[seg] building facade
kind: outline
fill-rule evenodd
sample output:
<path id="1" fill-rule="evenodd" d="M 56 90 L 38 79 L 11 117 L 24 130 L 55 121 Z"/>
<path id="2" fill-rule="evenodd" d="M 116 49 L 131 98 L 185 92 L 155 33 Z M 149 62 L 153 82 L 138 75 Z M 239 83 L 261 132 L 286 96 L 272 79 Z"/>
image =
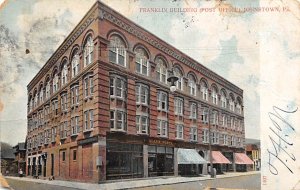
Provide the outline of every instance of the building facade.
<path id="1" fill-rule="evenodd" d="M 222 165 L 228 170 L 234 169 L 234 153 L 244 152 L 244 136 L 243 91 L 239 88 L 149 32 L 134 23 L 101 2 L 97 1 L 28 85 L 28 124 L 26 166 L 26 174 L 48 177 L 53 176 L 57 179 L 97 182 L 112 179 L 156 176 L 161 175 L 179 175 L 177 156 L 178 149 L 194 149 L 203 157 L 208 159 L 209 129 L 211 133 L 212 150 L 220 152 L 230 160 L 231 164 Z M 169 92 L 170 85 L 167 81 L 171 68 L 179 79 L 176 83 L 177 89 L 174 93 Z M 204 173 L 207 167 L 202 167 Z"/>

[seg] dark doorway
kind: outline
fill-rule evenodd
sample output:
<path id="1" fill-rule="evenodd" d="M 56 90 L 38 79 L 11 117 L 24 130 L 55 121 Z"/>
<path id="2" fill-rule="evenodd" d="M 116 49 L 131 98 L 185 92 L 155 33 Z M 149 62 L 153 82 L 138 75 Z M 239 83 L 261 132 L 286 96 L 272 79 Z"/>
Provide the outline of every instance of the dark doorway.
<path id="1" fill-rule="evenodd" d="M 36 157 L 33 157 L 32 171 L 32 176 L 35 176 L 36 174 Z"/>
<path id="2" fill-rule="evenodd" d="M 157 154 L 157 172 L 158 176 L 162 176 L 164 175 L 165 167 L 165 155 L 163 154 Z"/>
<path id="3" fill-rule="evenodd" d="M 43 176 L 46 177 L 46 159 L 43 159 Z"/>
<path id="4" fill-rule="evenodd" d="M 54 154 L 51 154 L 51 176 L 54 176 Z"/>

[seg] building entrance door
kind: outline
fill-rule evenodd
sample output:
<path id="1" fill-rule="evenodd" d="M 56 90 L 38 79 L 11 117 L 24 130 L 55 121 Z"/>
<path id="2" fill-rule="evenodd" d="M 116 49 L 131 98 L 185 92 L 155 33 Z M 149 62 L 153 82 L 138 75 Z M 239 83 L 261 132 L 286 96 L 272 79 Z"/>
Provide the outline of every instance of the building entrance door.
<path id="1" fill-rule="evenodd" d="M 51 154 L 51 176 L 54 176 L 54 154 Z"/>
<path id="2" fill-rule="evenodd" d="M 163 154 L 157 154 L 157 172 L 158 176 L 163 176 L 165 171 L 165 155 Z"/>
<path id="3" fill-rule="evenodd" d="M 46 177 L 46 159 L 43 159 L 43 176 Z"/>

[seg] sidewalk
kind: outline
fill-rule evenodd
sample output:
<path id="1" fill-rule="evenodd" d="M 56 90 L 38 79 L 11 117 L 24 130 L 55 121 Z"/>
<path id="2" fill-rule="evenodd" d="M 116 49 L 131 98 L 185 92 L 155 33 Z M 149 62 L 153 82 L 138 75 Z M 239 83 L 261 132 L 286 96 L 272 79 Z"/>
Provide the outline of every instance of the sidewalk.
<path id="1" fill-rule="evenodd" d="M 47 180 L 36 179 L 24 177 L 23 178 L 15 177 L 4 177 L 7 178 L 26 181 L 31 182 L 43 183 L 47 184 L 67 187 L 80 189 L 89 190 L 93 189 L 95 190 L 99 189 L 104 190 L 110 190 L 127 189 L 147 187 L 163 185 L 172 184 L 185 183 L 198 181 L 213 180 L 210 176 L 206 175 L 208 176 L 196 177 L 162 177 L 158 178 L 136 179 L 123 181 L 119 181 L 109 182 L 101 184 L 86 183 L 67 181 L 55 180 L 51 181 Z M 228 178 L 232 177 L 249 175 L 260 174 L 260 171 L 249 171 L 251 172 L 246 172 L 240 173 L 236 172 L 232 172 L 221 175 L 217 175 L 216 179 L 221 178 Z"/>

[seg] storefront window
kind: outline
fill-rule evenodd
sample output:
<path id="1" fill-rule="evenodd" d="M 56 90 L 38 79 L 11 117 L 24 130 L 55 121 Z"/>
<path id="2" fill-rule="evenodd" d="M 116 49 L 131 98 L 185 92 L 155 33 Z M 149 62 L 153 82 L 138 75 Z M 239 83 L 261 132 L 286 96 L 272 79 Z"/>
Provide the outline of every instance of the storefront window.
<path id="1" fill-rule="evenodd" d="M 142 145 L 127 144 L 121 143 L 113 143 L 111 142 L 107 144 L 107 158 L 106 165 L 107 163 L 106 169 L 107 179 L 118 179 L 131 178 L 142 177 L 143 175 L 143 149 Z"/>
<path id="2" fill-rule="evenodd" d="M 150 177 L 153 176 L 157 176 L 174 175 L 174 161 L 173 148 L 169 147 L 157 146 L 148 146 L 148 153 L 149 151 L 148 158 L 148 172 Z"/>

